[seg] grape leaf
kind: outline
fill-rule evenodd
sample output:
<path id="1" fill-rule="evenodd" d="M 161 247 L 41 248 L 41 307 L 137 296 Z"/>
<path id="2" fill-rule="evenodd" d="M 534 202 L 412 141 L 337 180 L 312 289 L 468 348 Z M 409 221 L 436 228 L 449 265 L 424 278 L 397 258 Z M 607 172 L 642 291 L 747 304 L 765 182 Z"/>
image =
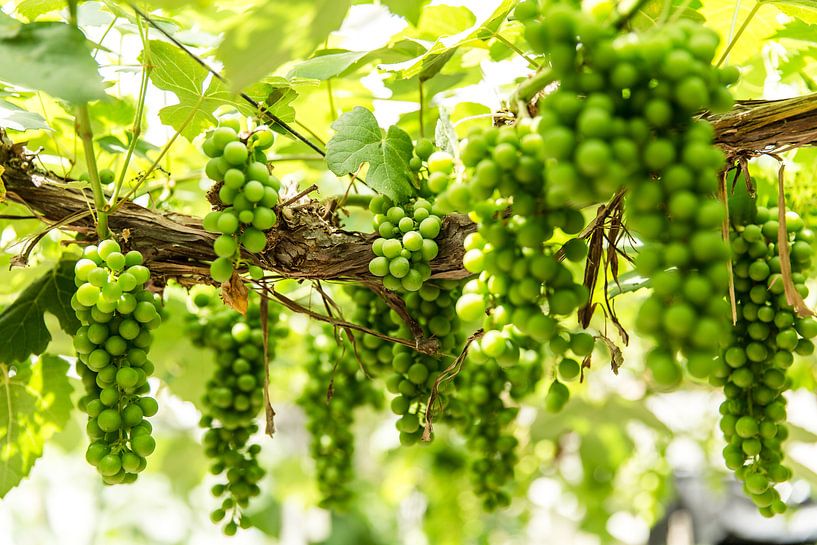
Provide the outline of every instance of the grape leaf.
<path id="1" fill-rule="evenodd" d="M 430 0 L 383 0 L 382 4 L 386 6 L 390 12 L 396 15 L 401 16 L 414 26 L 417 26 L 424 7 Z"/>
<path id="2" fill-rule="evenodd" d="M 53 130 L 45 119 L 39 114 L 35 112 L 30 112 L 4 100 L 0 100 L 0 126 L 9 129 L 21 131 L 32 129 L 38 129 Z"/>
<path id="3" fill-rule="evenodd" d="M 43 91 L 53 96 L 71 102 L 85 102 L 106 97 L 98 70 L 98 66 L 92 57 L 90 48 L 83 34 L 75 28 L 62 23 L 50 22 L 39 22 L 23 24 L 0 12 L 0 79 L 11 84 Z"/>
<path id="4" fill-rule="evenodd" d="M 65 8 L 66 4 L 64 0 L 22 0 L 15 8 L 18 13 L 22 15 L 30 21 L 32 21 L 43 15 Z"/>
<path id="5" fill-rule="evenodd" d="M 402 202 L 414 193 L 408 165 L 412 155 L 413 146 L 409 135 L 397 126 L 390 127 L 384 136 L 372 112 L 362 107 L 355 107 L 352 111 L 344 113 L 332 125 L 335 133 L 328 143 L 326 157 L 328 168 L 338 176 L 356 172 L 363 163 L 368 163 L 369 167 L 366 176 L 366 184 L 372 189 L 387 196 L 396 202 Z"/>
<path id="6" fill-rule="evenodd" d="M 368 54 L 366 51 L 356 51 L 336 50 L 336 51 L 319 54 L 305 61 L 298 63 L 287 75 L 288 78 L 298 77 L 321 80 L 325 80 L 336 76 L 342 73 L 356 62 Z"/>
<path id="7" fill-rule="evenodd" d="M 70 334 L 74 334 L 80 326 L 70 303 L 71 298 L 76 289 L 74 283 L 74 261 L 64 259 L 42 277 L 31 284 L 21 293 L 15 301 L 0 313 L 0 362 L 23 361 L 32 354 L 39 354 L 45 351 L 51 338 L 44 320 L 44 313 L 49 312 L 57 317 L 63 330 Z"/>
<path id="8" fill-rule="evenodd" d="M 817 23 L 817 1 L 813 0 L 762 0 L 765 2 L 773 5 L 782 12 L 790 16 L 809 24 L 813 24 Z"/>
<path id="9" fill-rule="evenodd" d="M 448 36 L 436 34 L 440 36 L 421 56 L 404 62 L 388 65 L 384 65 L 380 68 L 389 71 L 396 72 L 399 77 L 407 79 L 418 75 L 421 81 L 426 81 L 436 75 L 453 56 L 457 49 L 465 44 L 474 45 L 475 42 L 487 40 L 491 38 L 516 4 L 516 0 L 503 0 L 496 9 L 484 19 L 475 21 L 471 26 L 459 32 Z M 448 28 L 451 32 L 456 28 L 451 21 L 435 21 L 433 25 L 429 22 L 429 31 L 439 32 L 441 28 Z M 447 8 L 454 9 L 449 6 L 437 6 L 438 9 Z"/>
<path id="10" fill-rule="evenodd" d="M 350 0 L 291 0 L 287 2 L 263 2 L 253 11 L 240 18 L 226 33 L 218 51 L 218 56 L 223 62 L 226 75 L 235 90 L 260 80 L 286 62 L 306 56 L 327 38 L 329 33 L 339 28 L 349 8 Z"/>
<path id="11" fill-rule="evenodd" d="M 192 59 L 172 44 L 152 39 L 150 43 L 150 57 L 153 67 L 150 77 L 156 87 L 163 90 L 172 92 L 178 99 L 180 103 L 162 108 L 159 112 L 159 117 L 163 123 L 181 131 L 182 136 L 191 140 L 217 121 L 212 113 L 219 106 L 227 102 L 232 102 L 233 96 L 219 80 L 212 78 L 205 89 L 204 84 L 209 74 Z"/>
<path id="12" fill-rule="evenodd" d="M 36 363 L 6 364 L 0 362 L 0 498 L 27 476 L 36 461 L 42 454 L 44 445 L 49 438 L 64 427 L 68 420 L 72 408 L 71 395 L 73 389 L 67 376 L 69 363 L 56 356 L 44 354 Z"/>

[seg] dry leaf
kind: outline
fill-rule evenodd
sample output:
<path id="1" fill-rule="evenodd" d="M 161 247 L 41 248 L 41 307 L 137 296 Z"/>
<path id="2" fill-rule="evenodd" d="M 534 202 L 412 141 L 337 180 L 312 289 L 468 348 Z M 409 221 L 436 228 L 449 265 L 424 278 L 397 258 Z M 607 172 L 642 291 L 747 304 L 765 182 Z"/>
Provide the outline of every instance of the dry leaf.
<path id="1" fill-rule="evenodd" d="M 221 297 L 225 304 L 244 315 L 246 315 L 248 304 L 248 291 L 244 283 L 238 273 L 234 271 L 229 281 L 222 284 L 221 289 Z"/>

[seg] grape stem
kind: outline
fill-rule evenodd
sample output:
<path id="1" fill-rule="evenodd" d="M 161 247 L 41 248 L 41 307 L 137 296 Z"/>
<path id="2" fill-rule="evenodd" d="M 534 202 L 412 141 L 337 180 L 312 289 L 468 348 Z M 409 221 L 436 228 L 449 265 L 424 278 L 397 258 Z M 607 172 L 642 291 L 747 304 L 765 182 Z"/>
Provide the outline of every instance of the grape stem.
<path id="1" fill-rule="evenodd" d="M 152 67 L 150 60 L 150 49 L 149 42 L 142 26 L 141 19 L 137 17 L 136 20 L 139 33 L 142 38 L 143 46 L 143 69 L 139 93 L 137 101 L 137 107 L 131 131 L 131 137 L 121 170 L 109 201 L 111 207 L 115 204 L 120 192 L 126 176 L 132 157 L 141 134 L 142 121 L 149 77 Z"/>
<path id="2" fill-rule="evenodd" d="M 720 67 L 727 59 L 731 51 L 750 23 L 758 11 L 761 5 L 760 0 L 754 5 L 739 29 L 732 38 L 722 54 L 715 67 Z"/>
<path id="3" fill-rule="evenodd" d="M 226 78 L 217 71 L 211 67 L 146 14 L 142 11 L 132 2 L 128 2 L 128 4 L 138 16 L 145 20 L 149 25 L 158 31 L 177 47 L 178 47 L 193 60 L 213 75 L 217 79 L 223 83 L 228 83 Z M 286 130 L 290 135 L 299 140 L 321 155 L 325 157 L 325 151 L 297 131 L 290 125 L 267 109 L 266 107 L 255 100 L 244 92 L 240 92 L 239 96 L 269 120 Z"/>
<path id="4" fill-rule="evenodd" d="M 521 83 L 511 98 L 510 104 L 514 107 L 518 104 L 527 104 L 532 100 L 534 96 L 548 85 L 556 81 L 556 76 L 548 69 L 542 69 L 537 72 L 531 77 Z"/>
<path id="5" fill-rule="evenodd" d="M 82 141 L 88 174 L 93 196 L 96 215 L 96 230 L 100 240 L 107 238 L 109 234 L 107 205 L 99 176 L 93 143 L 93 135 L 87 103 L 82 103 L 76 106 L 75 115 L 75 121 L 76 131 Z M 76 2 L 69 2 L 69 23 L 80 32 L 77 17 L 77 7 Z"/>

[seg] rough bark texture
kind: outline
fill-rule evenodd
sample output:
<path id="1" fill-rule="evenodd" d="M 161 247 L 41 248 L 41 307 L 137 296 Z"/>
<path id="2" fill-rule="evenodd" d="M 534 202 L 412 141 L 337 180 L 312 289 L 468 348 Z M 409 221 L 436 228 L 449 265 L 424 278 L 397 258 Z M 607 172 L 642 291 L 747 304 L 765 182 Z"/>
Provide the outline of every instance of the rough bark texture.
<path id="1" fill-rule="evenodd" d="M 262 254 L 246 255 L 265 269 L 286 278 L 332 280 L 351 280 L 372 277 L 368 271 L 373 235 L 346 231 L 338 227 L 332 209 L 321 203 L 314 201 L 277 210 L 280 221 L 269 233 L 267 248 Z M 187 277 L 193 281 L 209 280 L 209 261 L 216 259 L 212 247 L 215 236 L 202 230 L 200 219 L 177 213 L 161 214 L 129 202 L 109 216 L 110 229 L 126 236 L 130 248 L 140 250 L 150 262 L 151 270 L 157 275 L 169 278 Z M 5 141 L 0 147 L 0 165 L 6 170 L 3 174 L 8 199 L 25 205 L 48 223 L 74 220 L 59 227 L 95 236 L 93 219 L 89 211 L 90 193 L 58 186 L 59 179 L 37 170 L 19 148 Z M 440 247 L 439 257 L 430 264 L 436 278 L 460 278 L 467 274 L 461 267 L 463 238 L 476 228 L 464 215 L 452 215 L 444 221 L 439 243 Z"/>
<path id="2" fill-rule="evenodd" d="M 349 280 L 371 278 L 368 268 L 372 235 L 346 231 L 339 228 L 332 208 L 315 201 L 278 210 L 279 224 L 269 233 L 267 250 L 260 254 L 248 256 L 265 269 L 283 277 L 298 279 Z M 213 236 L 203 230 L 199 219 L 176 213 L 161 214 L 131 203 L 127 203 L 109 217 L 110 225 L 114 232 L 126 234 L 132 248 L 140 250 L 146 255 L 155 274 L 188 282 L 209 281 L 208 262 L 215 258 L 212 249 Z M 789 148 L 817 143 L 817 94 L 785 100 L 740 102 L 731 113 L 709 117 L 716 130 L 716 140 L 731 156 L 778 152 Z M 59 227 L 94 236 L 92 218 L 89 212 L 90 193 L 58 186 L 59 178 L 38 170 L 22 149 L 3 138 L 0 148 L 0 164 L 5 170 L 3 176 L 9 199 L 25 205 L 48 222 L 72 221 Z M 459 278 L 468 275 L 462 268 L 462 240 L 476 228 L 465 215 L 452 215 L 445 220 L 439 241 L 441 253 L 430 265 L 436 278 Z"/>

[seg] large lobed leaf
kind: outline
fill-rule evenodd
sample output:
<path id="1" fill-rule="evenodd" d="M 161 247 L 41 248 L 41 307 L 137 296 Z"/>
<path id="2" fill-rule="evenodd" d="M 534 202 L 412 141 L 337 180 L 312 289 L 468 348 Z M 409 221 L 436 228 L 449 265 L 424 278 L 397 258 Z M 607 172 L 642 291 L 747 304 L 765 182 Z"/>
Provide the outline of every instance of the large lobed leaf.
<path id="1" fill-rule="evenodd" d="M 75 291 L 74 278 L 74 261 L 65 260 L 26 288 L 13 303 L 0 313 L 0 362 L 24 361 L 32 354 L 40 354 L 45 351 L 51 338 L 44 319 L 44 313 L 49 312 L 58 318 L 61 328 L 70 334 L 74 334 L 80 326 L 70 302 Z"/>
<path id="2" fill-rule="evenodd" d="M 328 143 L 326 157 L 328 168 L 338 176 L 356 172 L 366 162 L 369 166 L 366 176 L 366 184 L 372 189 L 387 196 L 397 203 L 402 202 L 414 193 L 408 165 L 412 155 L 413 146 L 410 136 L 397 126 L 390 127 L 384 136 L 372 112 L 362 107 L 356 107 L 352 111 L 342 114 L 332 125 L 335 133 Z"/>
<path id="3" fill-rule="evenodd" d="M 39 22 L 24 24 L 0 12 L 0 79 L 11 84 L 43 91 L 55 97 L 77 103 L 99 99 L 106 96 L 103 87 L 97 64 L 91 56 L 91 50 L 84 36 L 78 29 L 62 23 L 50 22 Z"/>
<path id="4" fill-rule="evenodd" d="M 55 433 L 63 428 L 68 420 L 72 408 L 71 397 L 72 387 L 67 376 L 68 362 L 56 356 L 43 355 L 35 364 L 27 362 L 11 366 L 0 362 L 0 498 L 27 476 L 35 462 L 42 454 L 45 443 Z"/>
<path id="5" fill-rule="evenodd" d="M 324 41 L 331 32 L 339 28 L 349 8 L 349 0 L 291 0 L 287 2 L 268 1 L 261 3 L 255 10 L 243 17 L 232 27 L 226 31 L 224 39 L 218 50 L 218 56 L 224 64 L 225 74 L 235 89 L 240 89 L 260 80 L 288 61 L 305 57 Z"/>

